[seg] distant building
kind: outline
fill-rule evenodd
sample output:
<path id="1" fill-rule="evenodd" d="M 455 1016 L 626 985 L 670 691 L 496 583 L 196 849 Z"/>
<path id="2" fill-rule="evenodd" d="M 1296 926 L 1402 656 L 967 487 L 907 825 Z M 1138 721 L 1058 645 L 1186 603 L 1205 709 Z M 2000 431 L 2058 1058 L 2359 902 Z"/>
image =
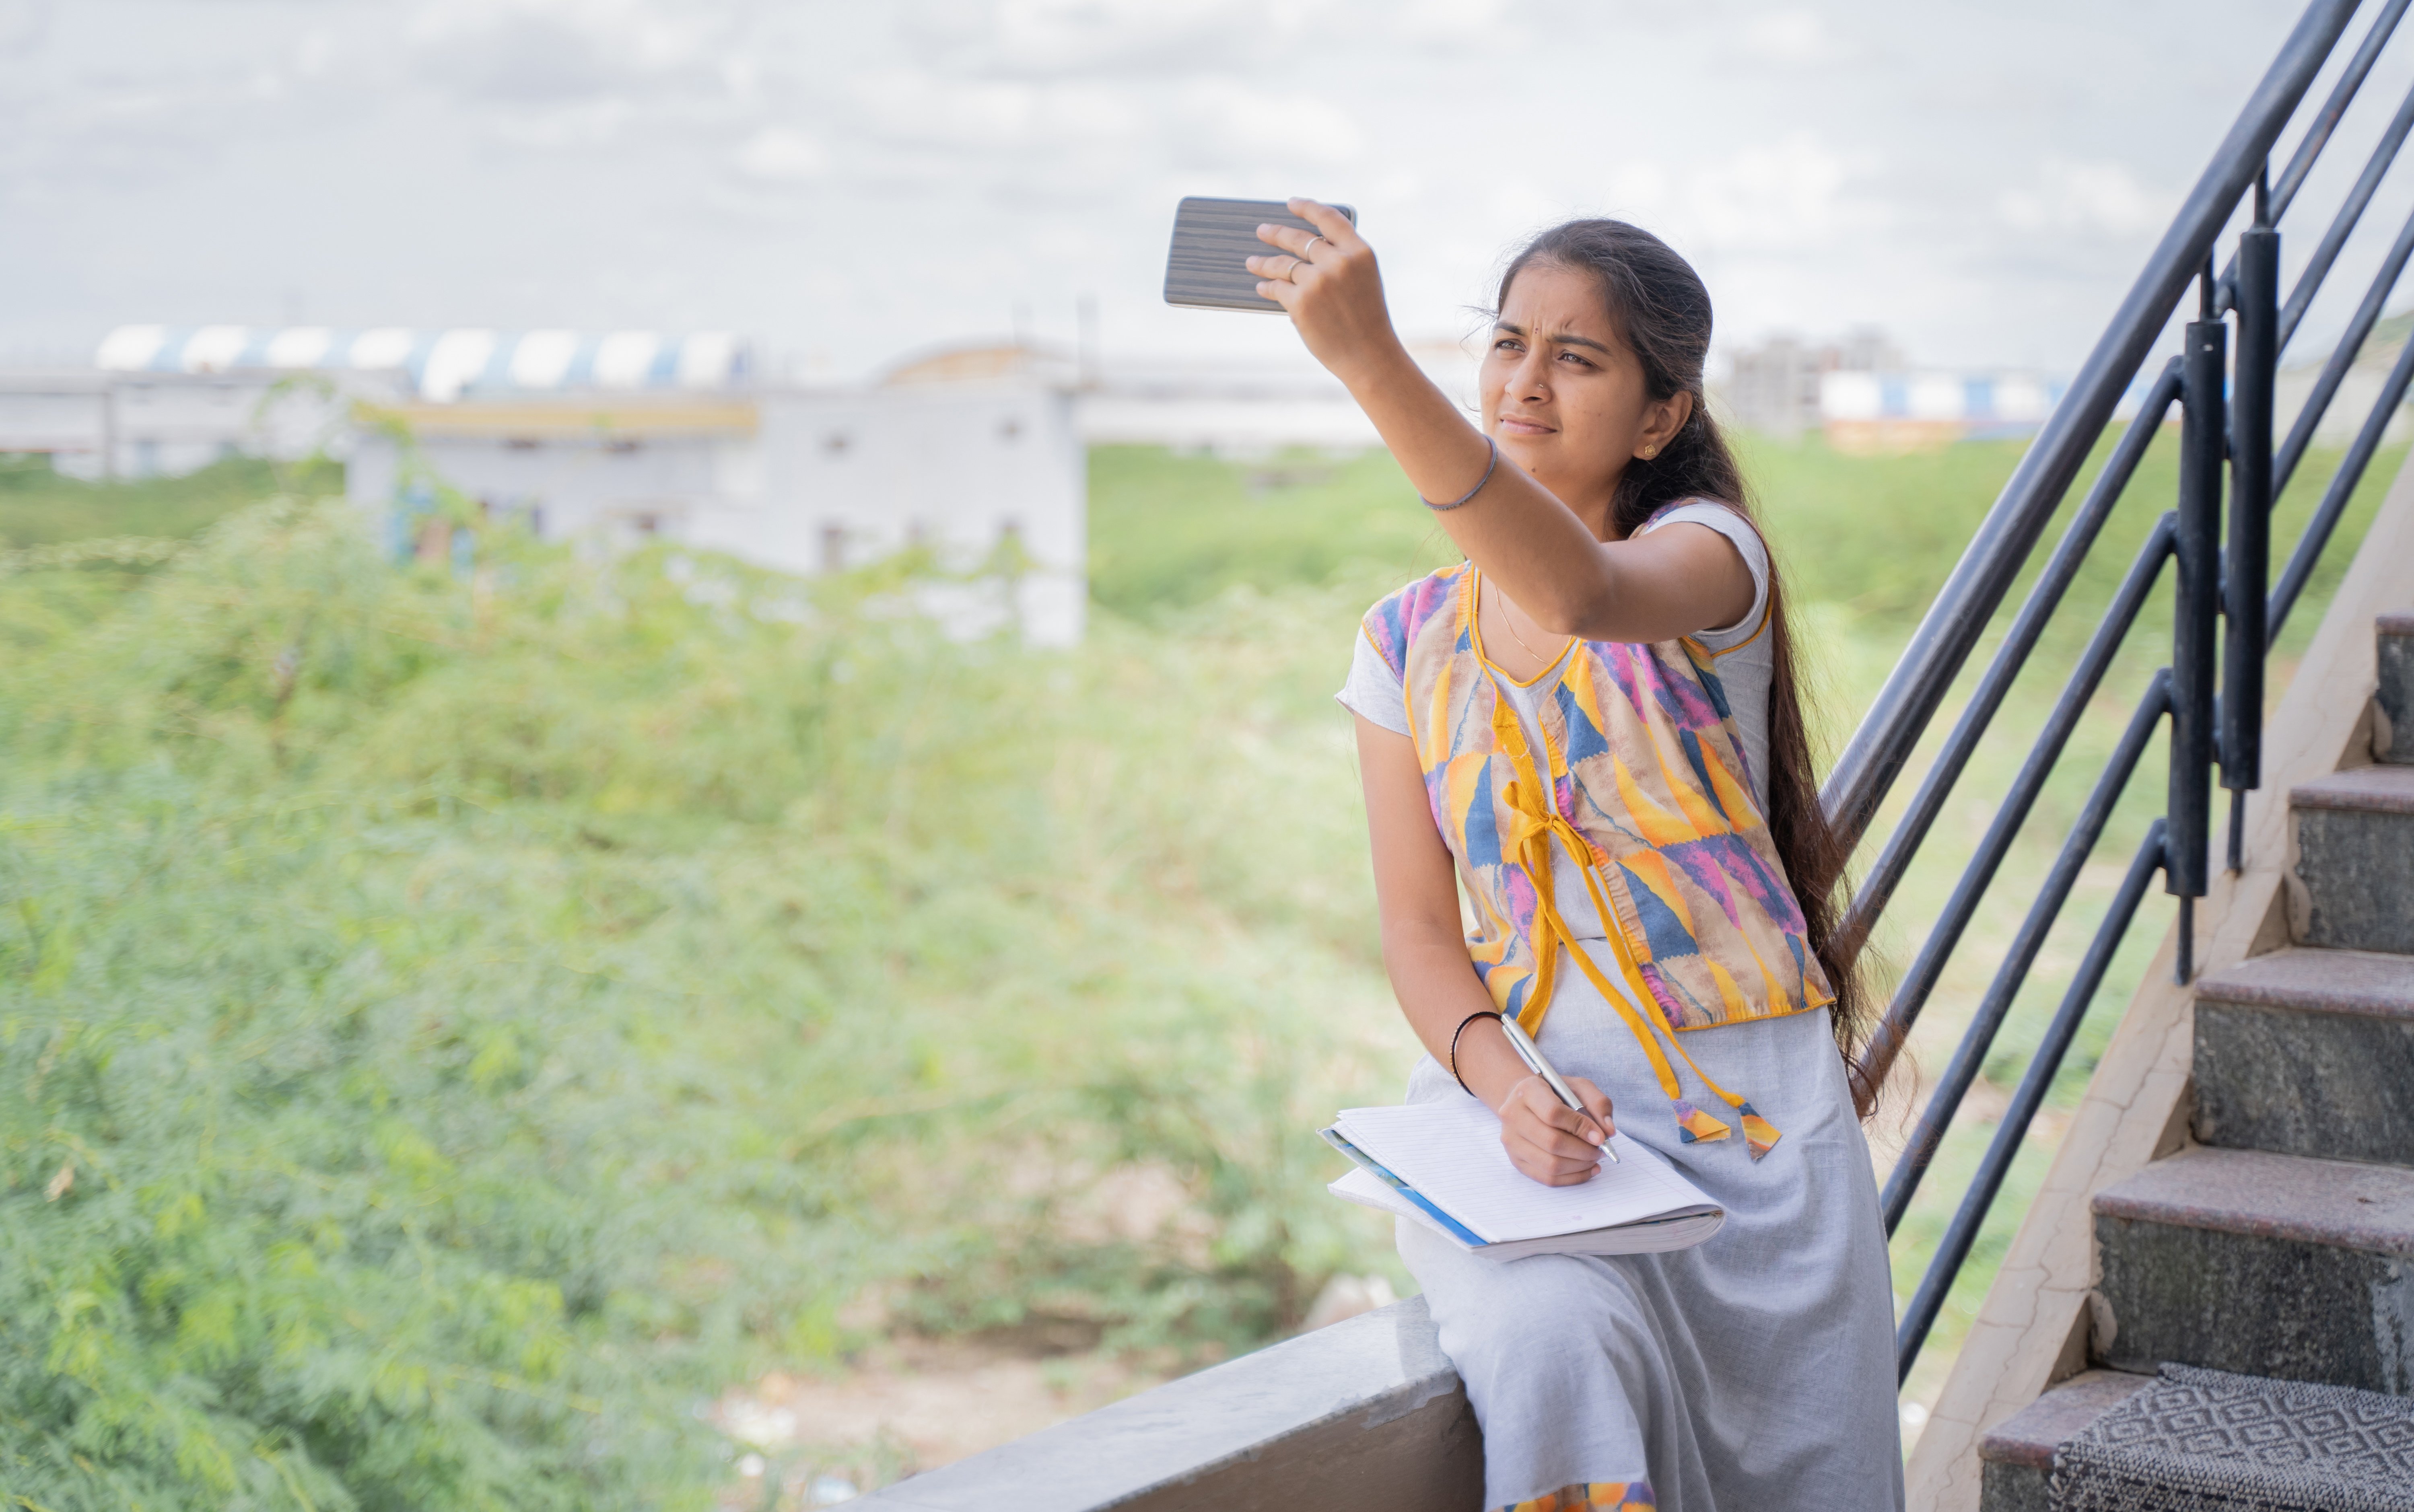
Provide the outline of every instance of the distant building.
<path id="1" fill-rule="evenodd" d="M 554 330 L 507 335 L 485 330 L 196 327 L 128 325 L 108 334 L 89 368 L 0 373 L 0 452 L 48 454 L 60 472 L 84 478 L 181 475 L 232 454 L 297 457 L 320 449 L 341 450 L 353 402 L 450 401 L 474 394 L 585 389 L 612 393 L 722 391 L 744 380 L 749 360 L 744 345 L 723 333 L 668 338 L 642 331 L 589 337 Z"/>
<path id="2" fill-rule="evenodd" d="M 1832 373 L 1891 371 L 1904 366 L 1901 353 L 1877 330 L 1861 327 L 1839 342 L 1814 346 L 1790 336 L 1779 336 L 1734 356 L 1728 376 L 1716 393 L 1731 421 L 1746 429 L 1789 438 L 1823 423 L 1822 384 Z"/>
<path id="3" fill-rule="evenodd" d="M 1838 451 L 1863 453 L 1923 450 L 1960 439 L 2028 436 L 2041 425 L 2064 393 L 2063 381 L 2019 372 L 1915 369 L 1880 331 L 1865 327 L 1834 343 L 1814 346 L 1785 336 L 1735 355 L 1729 375 L 1714 394 L 1736 423 L 1764 434 L 1791 438 L 1814 428 Z"/>
<path id="4" fill-rule="evenodd" d="M 231 454 L 304 455 L 322 448 L 347 459 L 349 495 L 380 518 L 399 547 L 424 546 L 439 482 L 551 540 L 681 541 L 804 575 L 844 570 L 913 544 L 969 576 L 923 594 L 950 625 L 971 633 L 1013 624 L 1034 644 L 1068 645 L 1081 636 L 1085 606 L 1086 468 L 1066 378 L 1042 363 L 947 354 L 865 390 L 812 390 L 759 383 L 746 344 L 723 334 L 614 333 L 203 328 L 123 327 L 104 340 L 90 369 L 0 375 L 0 452 L 48 453 L 63 472 L 88 477 L 184 473 Z"/>
<path id="5" fill-rule="evenodd" d="M 350 497 L 389 513 L 403 532 L 432 500 L 414 492 L 413 461 L 494 514 L 521 518 L 544 539 L 586 539 L 624 545 L 663 539 L 725 552 L 766 566 L 808 576 L 858 567 L 906 547 L 926 547 L 945 569 L 997 569 L 996 581 L 930 589 L 926 603 L 956 629 L 975 634 L 1015 622 L 1032 644 L 1067 645 L 1081 638 L 1086 600 L 1086 467 L 1065 391 L 1009 376 L 933 388 L 827 392 L 769 388 L 727 395 L 567 395 L 397 405 L 357 431 L 348 475 Z"/>
<path id="6" fill-rule="evenodd" d="M 726 362 L 691 361 L 692 339 L 658 342 L 648 363 L 616 369 L 491 351 L 475 378 L 365 411 L 352 435 L 349 489 L 364 505 L 387 511 L 403 534 L 432 501 L 413 470 L 419 467 L 494 513 L 522 519 L 542 537 L 627 544 L 674 540 L 807 576 L 844 571 L 908 547 L 927 548 L 943 569 L 992 575 L 924 592 L 927 604 L 961 631 L 978 634 L 1012 623 L 1034 644 L 1068 645 L 1080 639 L 1085 613 L 1086 472 L 1063 375 L 1014 357 L 965 358 L 864 390 L 813 390 L 753 382 L 737 345 L 717 343 Z M 554 351 L 600 349 L 609 343 L 562 334 Z M 606 377 L 641 373 L 645 381 L 606 383 Z"/>
<path id="7" fill-rule="evenodd" d="M 2063 396 L 2064 383 L 2022 373 L 1969 373 L 1916 370 L 1886 372 L 1835 371 L 1821 376 L 1820 412 L 1827 443 L 1841 452 L 1870 453 L 1924 450 L 1963 439 L 2022 437 L 2035 433 Z"/>
<path id="8" fill-rule="evenodd" d="M 96 369 L 0 370 L 0 452 L 47 455 L 61 474 L 88 480 L 182 475 L 232 455 L 259 455 L 291 460 L 323 448 L 339 429 L 346 401 L 331 387 L 285 374 L 155 371 L 129 373 Z M 397 393 L 393 384 L 354 384 L 355 393 Z"/>

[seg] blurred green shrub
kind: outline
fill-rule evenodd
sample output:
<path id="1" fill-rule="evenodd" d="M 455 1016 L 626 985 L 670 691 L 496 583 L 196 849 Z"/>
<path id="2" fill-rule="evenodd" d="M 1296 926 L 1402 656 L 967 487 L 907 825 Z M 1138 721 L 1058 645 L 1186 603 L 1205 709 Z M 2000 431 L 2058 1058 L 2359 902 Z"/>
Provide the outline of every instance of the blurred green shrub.
<path id="1" fill-rule="evenodd" d="M 46 455 L 0 454 L 0 547 L 22 547 L 111 536 L 188 538 L 227 514 L 279 491 L 334 492 L 341 490 L 341 467 L 321 457 L 285 464 L 249 457 L 227 458 L 187 475 L 87 482 L 56 473 Z"/>
<path id="2" fill-rule="evenodd" d="M 1300 592 L 1148 635 L 1108 621 L 1078 658 L 944 641 L 900 609 L 902 570 L 819 591 L 723 560 L 661 549 L 604 563 L 489 531 L 473 573 L 388 563 L 343 505 L 284 499 L 226 518 L 186 550 L 109 541 L 0 556 L 0 1490 L 28 1508 L 701 1506 L 722 1466 L 692 1408 L 751 1369 L 829 1357 L 859 1340 L 848 1303 L 885 1297 L 891 1319 L 933 1330 L 1060 1326 L 1112 1346 L 1214 1356 L 1291 1325 L 1317 1283 L 1381 1237 L 1327 1196 L 1314 1121 L 1347 1095 L 1383 1096 L 1405 1048 L 1366 1030 L 1383 1012 L 1346 734 L 1326 702 L 1343 600 Z"/>

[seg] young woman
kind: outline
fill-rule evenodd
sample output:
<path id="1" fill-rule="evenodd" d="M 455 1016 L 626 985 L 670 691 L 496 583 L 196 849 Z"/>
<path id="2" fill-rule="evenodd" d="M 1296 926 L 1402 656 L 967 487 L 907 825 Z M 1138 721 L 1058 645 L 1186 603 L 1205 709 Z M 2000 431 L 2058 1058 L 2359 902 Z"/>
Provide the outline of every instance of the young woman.
<path id="1" fill-rule="evenodd" d="M 1669 1254 L 1486 1261 L 1405 1223 L 1398 1239 L 1484 1430 L 1488 1506 L 1712 1512 L 1868 1512 L 1902 1505 L 1885 1240 L 1849 1063 L 1863 1027 L 1850 977 L 1829 952 L 1840 862 L 1819 810 L 1781 592 L 1733 457 L 1703 403 L 1711 303 L 1691 266 L 1652 235 L 1616 220 L 1572 221 L 1536 237 L 1503 274 L 1473 426 L 1410 362 L 1389 323 L 1374 254 L 1344 216 L 1304 200 L 1290 206 L 1321 234 L 1261 227 L 1274 251 L 1248 261 L 1319 359 L 1344 381 L 1468 561 L 1390 595 L 1366 615 L 1341 701 L 1355 713 L 1387 968 L 1402 1008 L 1427 1050 L 1408 1084 L 1411 1102 L 1476 1096 L 1495 1109 L 1516 1169 L 1552 1185 L 1590 1179 L 1613 1128 L 1660 1153 L 1727 1210 L 1726 1226 L 1706 1244 Z M 1499 1025 L 1516 1014 L 1588 1107 L 1578 1115 L 1522 1067 Z"/>

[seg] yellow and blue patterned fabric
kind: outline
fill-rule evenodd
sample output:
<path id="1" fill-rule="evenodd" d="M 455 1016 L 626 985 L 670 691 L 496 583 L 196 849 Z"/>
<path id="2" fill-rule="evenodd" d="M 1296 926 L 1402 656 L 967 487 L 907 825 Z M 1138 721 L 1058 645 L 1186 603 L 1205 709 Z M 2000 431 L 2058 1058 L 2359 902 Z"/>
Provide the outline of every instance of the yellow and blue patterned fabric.
<path id="1" fill-rule="evenodd" d="M 1534 751 L 1483 649 L 1475 612 L 1480 574 L 1463 563 L 1402 588 L 1367 612 L 1363 633 L 1403 682 L 1408 720 L 1438 828 L 1455 857 L 1477 919 L 1468 955 L 1497 1006 L 1537 1032 L 1549 1005 L 1560 945 L 1636 1034 L 1671 1104 L 1684 1143 L 1725 1138 L 1730 1125 L 1685 1100 L 1661 1042 L 1689 1062 L 1678 1033 L 1822 1009 L 1834 1000 L 1749 779 L 1746 758 L 1709 651 L 1689 639 L 1649 644 L 1579 641 L 1556 686 L 1539 706 L 1542 751 Z M 1576 861 L 1628 989 L 1614 989 L 1562 920 L 1553 897 L 1553 846 Z M 1780 1137 L 1747 1101 L 1700 1078 L 1736 1111 L 1755 1161 Z"/>
<path id="2" fill-rule="evenodd" d="M 1636 1481 L 1577 1483 L 1524 1502 L 1504 1505 L 1498 1512 L 1657 1512 L 1656 1497 L 1647 1479 Z"/>

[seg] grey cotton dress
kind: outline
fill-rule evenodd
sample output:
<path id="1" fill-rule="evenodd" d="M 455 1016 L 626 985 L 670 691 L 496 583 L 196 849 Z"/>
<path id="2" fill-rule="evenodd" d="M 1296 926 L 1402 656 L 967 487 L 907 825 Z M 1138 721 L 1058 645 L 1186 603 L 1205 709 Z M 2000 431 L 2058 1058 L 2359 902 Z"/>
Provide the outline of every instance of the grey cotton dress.
<path id="1" fill-rule="evenodd" d="M 1705 1244 L 1673 1253 L 1606 1257 L 1547 1255 L 1503 1263 L 1464 1253 L 1419 1224 L 1399 1224 L 1398 1250 L 1419 1283 L 1484 1431 L 1487 1506 L 1512 1506 L 1576 1487 L 1629 1483 L 1617 1505 L 1655 1506 L 1658 1512 L 1887 1512 L 1904 1505 L 1893 1352 L 1893 1305 L 1884 1231 L 1870 1156 L 1824 1012 L 1691 1030 L 1682 1045 L 1708 1077 L 1748 1098 L 1783 1135 L 1756 1164 L 1742 1138 L 1680 1143 L 1664 1097 L 1634 1036 L 1583 972 L 1560 972 L 1538 1042 L 1559 1071 L 1593 1079 L 1612 1100 L 1621 1132 L 1650 1148 L 1727 1210 L 1725 1226 Z M 1555 890 L 1567 923 L 1614 986 L 1621 982 L 1614 953 L 1572 862 L 1561 853 Z M 1362 642 L 1342 703 L 1388 728 L 1402 728 L 1399 684 Z M 1425 1056 L 1409 1075 L 1408 1102 L 1466 1098 L 1446 1068 Z M 1556 669 L 1525 689 L 1498 679 L 1535 739 L 1534 704 L 1556 682 Z M 1690 1101 L 1717 1102 L 1680 1059 L 1675 1066 Z M 1766 693 L 1736 714 L 1766 725 Z M 1760 578 L 1766 554 L 1745 551 Z"/>

